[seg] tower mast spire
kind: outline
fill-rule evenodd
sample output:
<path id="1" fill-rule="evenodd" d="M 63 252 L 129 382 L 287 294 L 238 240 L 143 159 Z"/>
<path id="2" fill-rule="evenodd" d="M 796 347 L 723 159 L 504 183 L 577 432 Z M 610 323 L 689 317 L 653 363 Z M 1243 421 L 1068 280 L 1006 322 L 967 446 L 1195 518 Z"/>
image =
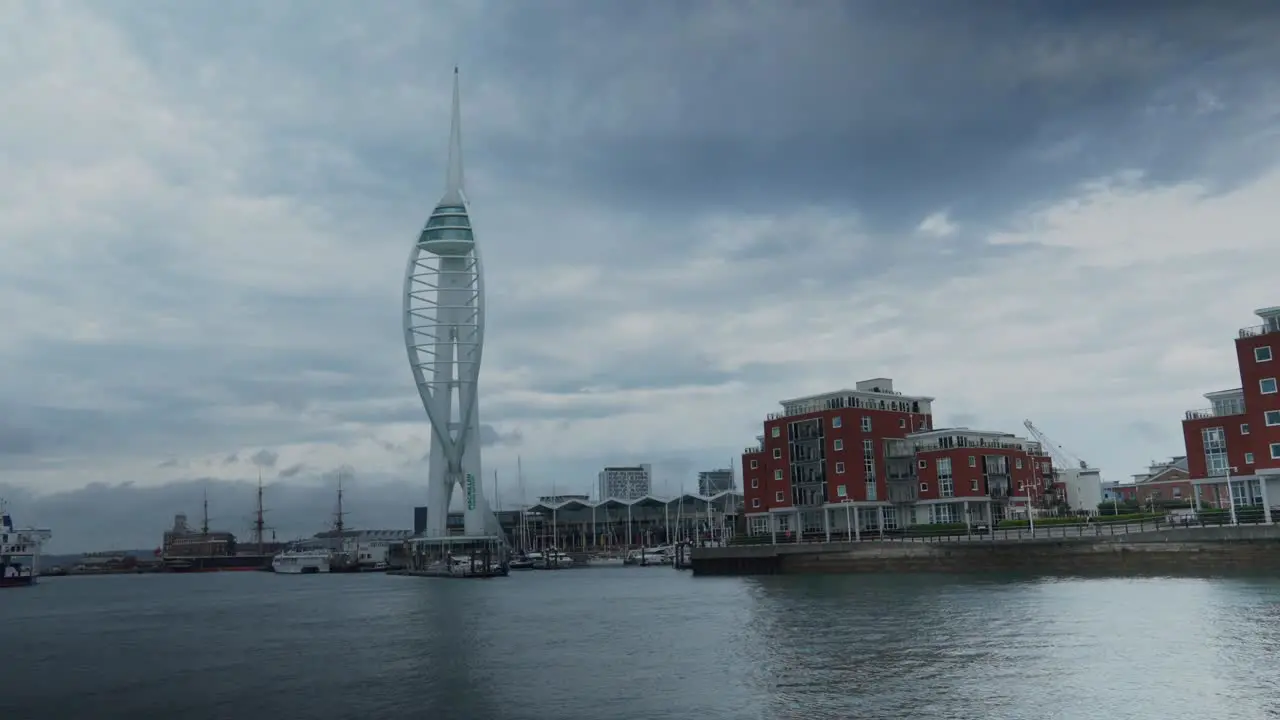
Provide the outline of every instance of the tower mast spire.
<path id="1" fill-rule="evenodd" d="M 456 65 L 454 70 L 450 137 L 448 149 L 448 160 L 446 172 L 446 190 L 440 204 L 461 204 L 465 202 L 465 183 L 463 165 L 461 127 L 459 75 L 458 68 Z"/>

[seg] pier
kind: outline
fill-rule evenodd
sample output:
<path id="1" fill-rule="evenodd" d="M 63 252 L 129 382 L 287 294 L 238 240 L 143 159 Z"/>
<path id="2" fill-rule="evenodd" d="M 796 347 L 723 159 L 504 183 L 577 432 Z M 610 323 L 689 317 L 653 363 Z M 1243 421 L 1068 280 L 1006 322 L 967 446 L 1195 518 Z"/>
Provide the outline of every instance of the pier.
<path id="1" fill-rule="evenodd" d="M 1034 532 L 999 531 L 994 535 L 959 535 L 865 540 L 860 542 L 802 542 L 702 548 L 692 549 L 691 564 L 694 575 L 748 575 L 771 574 L 928 572 L 961 573 L 1000 572 L 1032 572 L 1055 575 L 1124 574 L 1199 574 L 1218 572 L 1280 572 L 1280 526 L 1267 524 L 1224 526 L 1172 526 L 1168 524 L 1133 523 L 1112 527 L 1104 525 L 1059 526 Z"/>

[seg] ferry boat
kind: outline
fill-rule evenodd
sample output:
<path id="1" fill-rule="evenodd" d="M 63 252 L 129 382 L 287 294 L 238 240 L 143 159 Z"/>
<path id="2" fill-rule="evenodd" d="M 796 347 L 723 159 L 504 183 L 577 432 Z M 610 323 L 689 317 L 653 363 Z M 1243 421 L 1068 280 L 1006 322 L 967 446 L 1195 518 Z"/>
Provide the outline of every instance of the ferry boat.
<path id="1" fill-rule="evenodd" d="M 327 573 L 331 572 L 331 566 L 332 552 L 322 549 L 310 549 L 306 550 L 289 550 L 278 554 L 273 557 L 271 563 L 272 570 L 277 573 L 286 574 L 308 574 Z"/>
<path id="2" fill-rule="evenodd" d="M 34 585 L 39 575 L 39 562 L 41 547 L 52 535 L 48 529 L 25 528 L 21 529 L 16 528 L 4 502 L 0 500 L 0 588 Z"/>

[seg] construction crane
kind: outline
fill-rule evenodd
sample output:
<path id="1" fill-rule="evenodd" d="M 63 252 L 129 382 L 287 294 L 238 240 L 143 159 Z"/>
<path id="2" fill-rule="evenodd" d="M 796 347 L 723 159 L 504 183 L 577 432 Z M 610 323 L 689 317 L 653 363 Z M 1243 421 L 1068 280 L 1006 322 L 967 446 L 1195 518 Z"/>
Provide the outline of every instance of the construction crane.
<path id="1" fill-rule="evenodd" d="M 1089 464 L 1054 441 L 1033 424 L 1031 420 L 1027 419 L 1023 423 L 1025 428 L 1042 447 L 1052 460 L 1056 470 L 1066 470 L 1074 467 L 1084 470 L 1091 468 Z"/>

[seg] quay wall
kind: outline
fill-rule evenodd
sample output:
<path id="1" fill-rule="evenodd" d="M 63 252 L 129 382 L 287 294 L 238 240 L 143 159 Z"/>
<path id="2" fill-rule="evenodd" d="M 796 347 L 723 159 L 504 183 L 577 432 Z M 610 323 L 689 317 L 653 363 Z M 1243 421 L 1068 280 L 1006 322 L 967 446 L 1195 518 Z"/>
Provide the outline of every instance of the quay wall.
<path id="1" fill-rule="evenodd" d="M 846 542 L 694 548 L 691 567 L 697 575 L 799 574 L 808 573 L 962 573 L 1011 572 L 1053 575 L 1199 575 L 1219 573 L 1280 573 L 1280 526 L 1173 529 L 1113 536 L 1070 538 L 1062 537 L 989 541 L 915 542 Z"/>

